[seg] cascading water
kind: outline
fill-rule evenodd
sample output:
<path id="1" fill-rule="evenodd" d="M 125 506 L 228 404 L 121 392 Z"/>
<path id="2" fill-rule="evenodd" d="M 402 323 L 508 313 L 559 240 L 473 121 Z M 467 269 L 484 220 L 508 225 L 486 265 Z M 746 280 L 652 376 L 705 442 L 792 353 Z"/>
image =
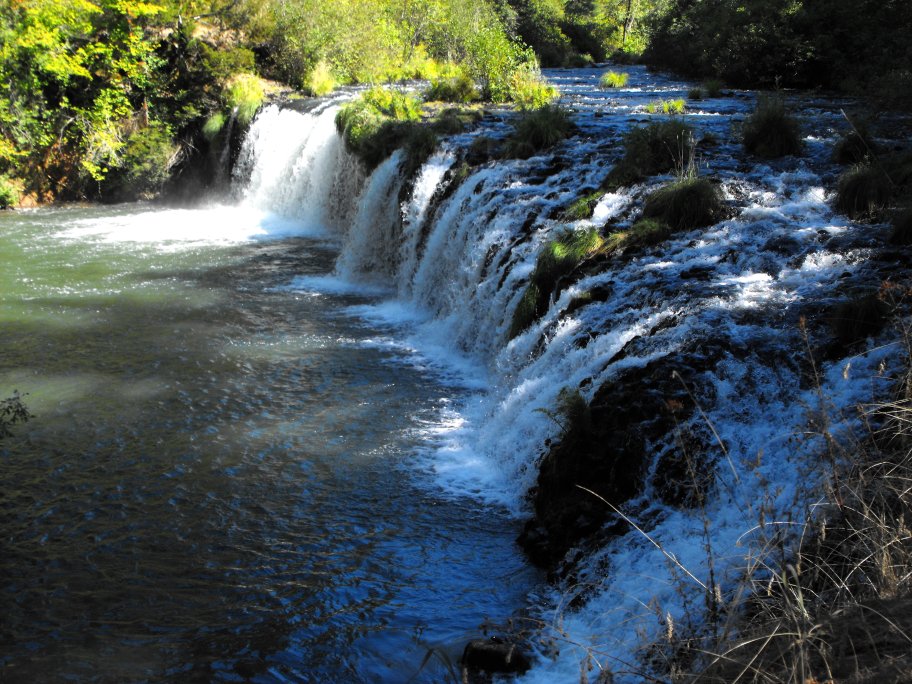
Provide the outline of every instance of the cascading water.
<path id="1" fill-rule="evenodd" d="M 620 154 L 619 138 L 633 125 L 651 120 L 643 105 L 656 97 L 684 97 L 687 86 L 633 67 L 629 86 L 607 95 L 596 87 L 598 73 L 583 71 L 551 74 L 575 113 L 581 133 L 549 153 L 524 161 L 495 161 L 474 168 L 443 201 L 429 207 L 429 199 L 451 182 L 447 174 L 472 137 L 451 140 L 419 171 L 411 200 L 402 207 L 398 235 L 387 210 L 371 209 L 378 221 L 358 220 L 345 239 L 335 274 L 343 280 L 386 283 L 399 299 L 353 309 L 354 314 L 393 325 L 430 362 L 468 370 L 477 391 L 445 410 L 427 461 L 442 488 L 526 514 L 525 496 L 536 483 L 536 464 L 560 435 L 559 404 L 562 390 L 579 391 L 587 401 L 611 399 L 611 383 L 636 371 L 657 368 L 664 373 L 661 388 L 694 393 L 701 409 L 682 418 L 676 434 L 701 435 L 694 447 L 715 484 L 704 512 L 679 504 L 663 473 L 677 447 L 675 433 L 653 435 L 647 441 L 644 483 L 624 509 L 701 582 L 713 571 L 726 592 L 736 585 L 752 529 L 764 515 L 799 520 L 821 476 L 812 465 L 823 447 L 822 437 L 805 436 L 809 422 L 823 414 L 834 436 L 855 426 L 854 406 L 887 392 L 895 348 L 875 345 L 845 360 L 823 364 L 817 387 L 807 387 L 809 336 L 825 337 L 824 313 L 847 294 L 840 286 L 850 275 L 856 287 L 876 286 L 891 265 L 872 261 L 880 236 L 833 213 L 828 190 L 837 172 L 828 158 L 840 126 L 838 103 L 794 101 L 808 130 L 805 156 L 768 165 L 747 163 L 729 126 L 749 113 L 754 98 L 746 92 L 702 102 L 686 118 L 706 140 L 697 163 L 719 179 L 732 217 L 711 227 L 674 236 L 661 245 L 618 257 L 601 271 L 565 287 L 543 317 L 510 341 L 511 320 L 543 244 L 561 231 L 605 226 L 629 227 L 646 192 L 667 177 L 603 196 L 590 220 L 563 222 L 559 213 L 586 188 L 596 188 Z M 574 567 L 577 587 L 557 586 L 533 612 L 543 634 L 564 643 L 553 651 L 541 645 L 539 665 L 524 679 L 531 682 L 578 681 L 581 661 L 624 673 L 635 682 L 648 666 L 640 651 L 665 628 L 666 613 L 679 624 L 697 621 L 676 567 L 645 537 L 634 531 L 609 541 Z M 379 168 L 361 201 L 395 206 L 402 182 L 394 179 L 397 156 Z M 585 608 L 564 611 L 567 595 L 586 595 Z M 705 512 L 712 538 L 708 554 L 701 519 Z M 484 135 L 504 135 L 494 123 Z"/>
<path id="2" fill-rule="evenodd" d="M 0 276 L 0 307 L 8 342 L 0 383 L 28 391 L 36 419 L 24 435 L 3 443 L 2 587 L 11 602 L 1 625 L 0 669 L 11 682 L 64 677 L 238 681 L 440 681 L 483 621 L 517 618 L 539 658 L 525 682 L 580 681 L 580 662 L 614 671 L 620 680 L 638 681 L 666 613 L 679 625 L 697 614 L 668 558 L 636 532 L 604 539 L 570 560 L 575 584 L 544 585 L 515 546 L 541 461 L 561 438 L 561 390 L 579 391 L 586 401 L 622 412 L 658 387 L 677 402 L 682 377 L 703 411 L 680 415 L 679 431 L 699 453 L 712 484 L 704 512 L 676 502 L 663 472 L 675 450 L 674 431 L 654 432 L 644 441 L 641 487 L 620 506 L 701 582 L 709 573 L 703 522 L 710 526 L 716 574 L 726 592 L 734 583 L 760 507 L 770 516 L 801 515 L 820 440 L 805 436 L 809 416 L 826 411 L 831 432 L 852 427 L 851 406 L 884 392 L 895 351 L 877 345 L 820 366 L 820 389 L 807 385 L 804 335 L 820 335 L 822 312 L 841 297 L 840 282 L 876 283 L 888 265 L 874 260 L 878 228 L 853 224 L 833 214 L 826 189 L 837 173 L 829 161 L 839 103 L 800 103 L 808 130 L 805 157 L 760 166 L 744 158 L 729 127 L 752 107 L 749 93 L 704 101 L 687 118 L 706 139 L 702 171 L 719 177 L 732 217 L 616 258 L 565 286 L 540 318 L 510 340 L 512 320 L 543 246 L 564 230 L 630 226 L 646 192 L 666 177 L 604 195 L 590 220 L 565 221 L 560 212 L 587 188 L 596 188 L 620 155 L 619 140 L 632 125 L 650 120 L 643 106 L 653 98 L 683 96 L 687 85 L 632 67 L 629 87 L 605 94 L 591 69 L 552 73 L 580 127 L 575 137 L 539 157 L 464 165 L 464 153 L 478 136 L 504 137 L 505 122 L 489 116 L 477 130 L 447 138 L 411 180 L 403 177 L 400 152 L 366 175 L 335 132 L 336 99 L 296 108 L 268 106 L 253 121 L 233 173 L 238 205 L 151 212 L 142 207 L 52 210 L 1 218 L 0 247 L 18 267 Z M 624 382 L 648 371 L 656 384 L 630 389 Z"/>

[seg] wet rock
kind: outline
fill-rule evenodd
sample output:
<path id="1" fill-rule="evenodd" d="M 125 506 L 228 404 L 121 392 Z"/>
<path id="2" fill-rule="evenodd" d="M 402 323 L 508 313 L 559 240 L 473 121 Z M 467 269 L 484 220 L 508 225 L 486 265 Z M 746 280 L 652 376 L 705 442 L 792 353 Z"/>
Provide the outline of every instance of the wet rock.
<path id="1" fill-rule="evenodd" d="M 529 659 L 517 645 L 496 637 L 470 641 L 465 647 L 462 658 L 463 672 L 463 681 L 485 681 L 483 674 L 522 674 L 528 671 L 531 666 Z"/>
<path id="2" fill-rule="evenodd" d="M 687 369 L 693 360 L 674 355 L 633 370 L 601 387 L 590 405 L 588 418 L 565 420 L 565 430 L 559 441 L 554 442 L 539 466 L 539 475 L 531 496 L 535 515 L 525 526 L 518 540 L 532 562 L 553 572 L 570 549 L 584 541 L 626 531 L 626 524 L 619 520 L 605 501 L 618 506 L 642 492 L 646 473 L 655 454 L 669 448 L 677 422 L 690 415 L 692 405 L 684 385 L 673 376 L 673 371 Z M 594 492 L 599 496 L 580 489 L 580 485 Z"/>

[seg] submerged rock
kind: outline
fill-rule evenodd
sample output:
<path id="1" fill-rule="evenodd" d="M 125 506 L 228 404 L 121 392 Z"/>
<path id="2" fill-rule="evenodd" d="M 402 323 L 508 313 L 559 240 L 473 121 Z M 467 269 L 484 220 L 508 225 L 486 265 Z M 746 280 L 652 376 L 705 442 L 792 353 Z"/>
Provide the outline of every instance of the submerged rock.
<path id="1" fill-rule="evenodd" d="M 531 668 L 531 663 L 523 651 L 515 644 L 496 637 L 488 639 L 479 639 L 471 641 L 465 647 L 462 658 L 463 672 L 463 681 L 484 681 L 479 675 L 490 674 L 523 674 Z"/>

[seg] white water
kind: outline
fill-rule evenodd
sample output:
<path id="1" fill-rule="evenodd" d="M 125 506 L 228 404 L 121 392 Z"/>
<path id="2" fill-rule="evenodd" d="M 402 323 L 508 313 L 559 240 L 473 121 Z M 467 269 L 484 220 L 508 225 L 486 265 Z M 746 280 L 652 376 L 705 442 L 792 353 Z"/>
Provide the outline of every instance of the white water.
<path id="1" fill-rule="evenodd" d="M 630 88 L 607 94 L 596 89 L 597 71 L 564 72 L 555 79 L 576 111 L 581 133 L 554 152 L 525 161 L 500 161 L 477 168 L 443 204 L 431 206 L 457 156 L 458 145 L 449 142 L 420 169 L 409 201 L 400 207 L 399 155 L 385 161 L 366 181 L 358 176 L 330 124 L 333 107 L 307 114 L 269 108 L 252 125 L 240 178 L 249 173 L 244 202 L 253 207 L 273 206 L 308 225 L 330 227 L 343 245 L 334 273 L 288 284 L 301 292 L 355 292 L 388 299 L 351 308 L 348 313 L 390 326 L 391 335 L 376 344 L 404 345 L 418 361 L 475 390 L 467 402 L 442 407 L 439 424 L 427 429 L 434 446 L 421 460 L 442 490 L 525 515 L 524 495 L 535 482 L 537 461 L 560 430 L 545 412 L 555 410 L 561 389 L 579 389 L 586 398 L 626 370 L 680 352 L 693 358 L 701 390 L 700 405 L 728 451 L 716 464 L 716 485 L 708 508 L 715 568 L 727 593 L 734 590 L 745 556 L 753 551 L 751 532 L 763 508 L 768 520 L 800 520 L 813 498 L 821 440 L 806 433 L 810 416 L 824 409 L 835 433 L 854 427 L 854 406 L 884 394 L 896 349 L 875 344 L 855 357 L 821 366 L 823 402 L 801 379 L 810 366 L 798 319 L 807 316 L 812 344 L 827 337 L 822 312 L 842 296 L 841 281 L 877 283 L 867 261 L 880 228 L 858 227 L 833 213 L 829 191 L 836 171 L 827 160 L 839 122 L 836 103 L 813 103 L 805 112 L 807 155 L 766 166 L 743 160 L 730 125 L 751 110 L 749 95 L 706 101 L 688 119 L 700 133 L 713 133 L 719 144 L 701 152 L 702 173 L 717 174 L 735 216 L 707 229 L 679 235 L 565 289 L 542 319 L 512 341 L 506 340 L 511 320 L 542 245 L 559 231 L 616 221 L 629 224 L 647 187 L 639 186 L 603 197 L 592 220 L 566 224 L 551 218 L 588 186 L 597 186 L 621 152 L 615 141 L 635 123 L 649 119 L 642 107 L 656 97 L 681 97 L 689 86 L 632 68 Z M 591 656 L 594 667 L 615 670 L 621 681 L 638 681 L 645 646 L 661 632 L 667 612 L 681 625 L 701 602 L 700 590 L 688 586 L 650 542 L 633 532 L 610 543 L 577 570 L 582 585 L 594 590 L 584 608 L 568 612 L 564 604 L 583 587 L 556 587 L 530 599 L 544 635 L 558 638 L 557 650 L 540 642 L 539 663 L 525 682 L 579 681 L 581 663 Z M 648 479 L 642 496 L 626 504 L 627 512 L 704 583 L 709 571 L 700 514 L 659 504 Z M 573 296 L 598 286 L 612 290 L 610 299 L 564 314 Z M 684 428 L 707 432 L 705 419 L 694 416 Z M 657 457 L 672 445 L 670 437 L 652 446 Z"/>

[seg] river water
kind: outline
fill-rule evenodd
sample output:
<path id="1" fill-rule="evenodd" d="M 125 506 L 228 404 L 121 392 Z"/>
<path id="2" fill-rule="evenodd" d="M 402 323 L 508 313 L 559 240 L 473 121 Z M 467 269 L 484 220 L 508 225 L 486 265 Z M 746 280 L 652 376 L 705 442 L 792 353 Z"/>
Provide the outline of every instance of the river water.
<path id="1" fill-rule="evenodd" d="M 802 520 L 825 475 L 819 456 L 827 437 L 850 444 L 859 423 L 856 405 L 887 397 L 900 354 L 888 335 L 831 353 L 828 311 L 903 271 L 903 255 L 882 250 L 889 228 L 850 221 L 833 210 L 833 145 L 847 128 L 838 99 L 789 95 L 803 133 L 803 155 L 762 163 L 741 150 L 739 127 L 754 106 L 755 94 L 740 91 L 689 104 L 686 118 L 699 142 L 695 165 L 719 184 L 728 212 L 722 222 L 617 256 L 561 290 L 541 318 L 510 340 L 511 321 L 544 245 L 569 229 L 623 230 L 636 221 L 645 195 L 674 176 L 666 175 L 602 196 L 591 219 L 566 220 L 561 211 L 602 180 L 623 153 L 621 139 L 630 128 L 663 118 L 647 109 L 656 99 L 684 97 L 692 84 L 627 66 L 631 81 L 610 93 L 598 88 L 599 69 L 552 71 L 579 128 L 570 140 L 529 160 L 498 159 L 461 168 L 463 151 L 484 135 L 496 142 L 509 133 L 510 113 L 493 112 L 474 130 L 447 137 L 412 179 L 404 179 L 399 152 L 367 176 L 345 151 L 332 125 L 338 101 L 265 107 L 251 124 L 234 172 L 235 201 L 196 209 L 132 207 L 51 209 L 0 215 L 0 397 L 20 389 L 36 417 L 0 445 L 0 677 L 4 681 L 196 681 L 393 682 L 450 680 L 462 647 L 487 622 L 521 624 L 536 662 L 523 683 L 575 682 L 604 670 L 629 683 L 661 669 L 655 651 L 669 620 L 701 631 L 703 595 L 643 536 L 631 531 L 570 558 L 570 582 L 551 585 L 525 563 L 515 545 L 541 458 L 561 432 L 557 413 L 563 389 L 593 401 L 617 379 L 655 364 L 690 377 L 701 411 L 644 445 L 642 489 L 618 505 L 697 578 L 716 577 L 726 600 L 739 595 L 745 558 L 764 551 L 764 520 Z M 657 466 L 677 448 L 679 430 L 686 430 L 713 481 L 703 511 L 663 498 Z"/>
<path id="2" fill-rule="evenodd" d="M 435 655 L 414 681 L 436 681 L 485 619 L 505 620 L 537 578 L 512 547 L 518 524 L 500 510 L 440 496 L 413 461 L 443 408 L 466 390 L 432 371 L 384 330 L 349 312 L 371 300 L 363 295 L 305 295 L 284 288 L 293 277 L 330 271 L 337 248 L 323 239 L 293 236 L 304 228 L 234 207 L 174 211 L 131 206 L 42 210 L 0 215 L 0 321 L 0 389 L 22 391 L 35 418 L 0 449 L 0 679 L 6 682 L 64 681 L 405 681 L 417 674 L 430 648 Z"/>

